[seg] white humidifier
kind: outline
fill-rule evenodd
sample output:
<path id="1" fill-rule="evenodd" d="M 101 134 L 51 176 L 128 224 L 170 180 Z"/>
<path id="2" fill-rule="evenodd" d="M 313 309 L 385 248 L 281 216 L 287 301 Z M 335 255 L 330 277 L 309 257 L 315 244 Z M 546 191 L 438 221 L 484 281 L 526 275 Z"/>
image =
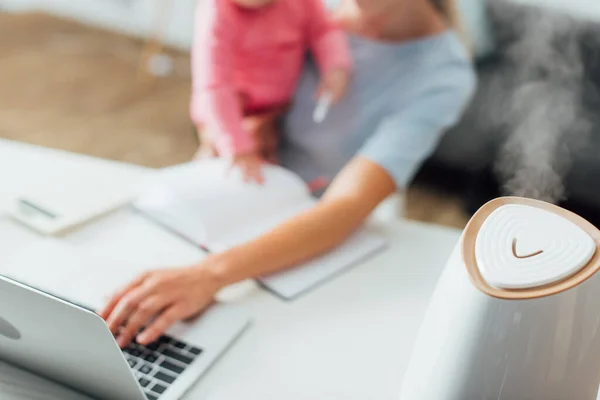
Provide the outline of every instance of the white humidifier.
<path id="1" fill-rule="evenodd" d="M 600 379 L 600 273 L 600 252 L 596 251 L 600 240 L 600 231 L 579 216 L 551 204 L 522 198 L 501 198 L 492 201 L 481 208 L 468 224 L 438 283 L 420 331 L 402 387 L 400 400 L 596 400 Z"/>

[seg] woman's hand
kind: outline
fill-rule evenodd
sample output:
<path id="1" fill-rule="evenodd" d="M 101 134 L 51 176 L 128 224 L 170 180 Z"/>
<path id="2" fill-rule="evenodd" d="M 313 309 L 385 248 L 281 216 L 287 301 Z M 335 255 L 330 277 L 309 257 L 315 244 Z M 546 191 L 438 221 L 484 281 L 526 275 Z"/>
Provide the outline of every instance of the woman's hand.
<path id="1" fill-rule="evenodd" d="M 121 347 L 125 347 L 134 339 L 145 345 L 154 342 L 171 326 L 176 322 L 187 319 L 197 315 L 212 303 L 215 295 L 221 287 L 214 275 L 209 272 L 214 261 L 211 257 L 203 261 L 199 266 L 175 269 L 159 270 L 145 273 L 114 295 L 100 314 L 106 321 L 111 331 L 117 338 L 118 343 Z"/>

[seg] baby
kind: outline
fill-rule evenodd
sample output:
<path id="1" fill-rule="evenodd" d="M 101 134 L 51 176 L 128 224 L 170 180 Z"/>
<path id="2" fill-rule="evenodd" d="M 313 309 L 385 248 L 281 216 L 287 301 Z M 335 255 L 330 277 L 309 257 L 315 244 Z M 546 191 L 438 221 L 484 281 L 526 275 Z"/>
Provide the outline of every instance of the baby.
<path id="1" fill-rule="evenodd" d="M 350 78 L 351 61 L 345 34 L 336 28 L 323 4 L 323 0 L 201 0 L 197 12 L 195 41 L 193 51 L 193 90 L 191 106 L 191 114 L 199 132 L 205 132 L 215 144 L 219 154 L 230 159 L 233 166 L 240 169 L 245 179 L 261 181 L 261 166 L 264 161 L 244 122 L 246 118 L 269 113 L 281 113 L 290 102 L 303 66 L 306 50 L 311 49 L 322 76 L 317 98 L 330 98 L 333 104 L 344 95 Z"/>

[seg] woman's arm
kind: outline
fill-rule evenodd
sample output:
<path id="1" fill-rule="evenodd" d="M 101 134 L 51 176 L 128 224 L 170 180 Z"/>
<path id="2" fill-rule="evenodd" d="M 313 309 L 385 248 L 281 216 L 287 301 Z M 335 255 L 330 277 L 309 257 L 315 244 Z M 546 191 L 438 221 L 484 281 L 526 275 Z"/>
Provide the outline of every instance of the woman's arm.
<path id="1" fill-rule="evenodd" d="M 107 320 L 108 325 L 123 348 L 135 337 L 141 344 L 148 344 L 155 340 L 175 322 L 192 317 L 210 305 L 218 291 L 229 284 L 281 270 L 326 252 L 342 242 L 362 223 L 378 204 L 395 191 L 395 184 L 391 175 L 378 165 L 362 157 L 357 157 L 340 173 L 320 202 L 313 208 L 281 225 L 265 235 L 227 252 L 209 256 L 198 265 L 186 268 L 155 271 L 144 274 L 114 295 L 100 315 Z M 149 326 L 138 336 L 139 330 L 150 322 Z"/>
<path id="2" fill-rule="evenodd" d="M 223 285 L 227 285 L 250 278 L 260 276 L 287 268 L 327 252 L 347 239 L 365 220 L 379 204 L 395 191 L 395 184 L 388 172 L 376 164 L 362 157 L 357 157 L 347 165 L 334 181 L 320 202 L 313 208 L 279 226 L 267 234 L 218 256 L 219 260 L 209 267 L 212 275 Z"/>

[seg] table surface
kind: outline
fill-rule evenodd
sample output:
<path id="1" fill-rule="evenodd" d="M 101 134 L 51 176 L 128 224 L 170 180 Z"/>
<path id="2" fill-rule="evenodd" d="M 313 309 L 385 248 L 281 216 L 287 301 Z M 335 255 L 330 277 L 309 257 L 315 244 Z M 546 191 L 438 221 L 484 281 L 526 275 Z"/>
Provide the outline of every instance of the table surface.
<path id="1" fill-rule="evenodd" d="M 261 399 L 315 400 L 396 399 L 419 325 L 438 276 L 460 236 L 459 230 L 405 221 L 374 222 L 390 238 L 390 249 L 292 302 L 284 302 L 251 283 L 244 283 L 223 293 L 223 300 L 247 309 L 253 319 L 252 326 L 225 355 L 195 386 L 185 398 L 214 400 Z M 77 231 L 62 239 L 85 254 L 137 270 L 172 265 L 180 265 L 199 260 L 203 255 L 195 248 L 164 231 L 128 209 L 123 209 Z M 57 399 L 78 400 L 84 397 L 42 379 L 0 363 L 0 392 L 2 399 L 11 400 Z M 35 164 L 46 171 L 51 170 L 59 159 L 82 168 L 89 164 L 105 161 L 0 140 L 0 171 L 10 170 L 18 159 L 35 154 Z M 33 244 L 44 238 L 5 218 L 0 218 L 0 243 L 7 244 L 0 251 Z M 112 170 L 133 166 L 109 162 Z M 12 179 L 19 179 L 12 175 L 4 177 Z"/>

